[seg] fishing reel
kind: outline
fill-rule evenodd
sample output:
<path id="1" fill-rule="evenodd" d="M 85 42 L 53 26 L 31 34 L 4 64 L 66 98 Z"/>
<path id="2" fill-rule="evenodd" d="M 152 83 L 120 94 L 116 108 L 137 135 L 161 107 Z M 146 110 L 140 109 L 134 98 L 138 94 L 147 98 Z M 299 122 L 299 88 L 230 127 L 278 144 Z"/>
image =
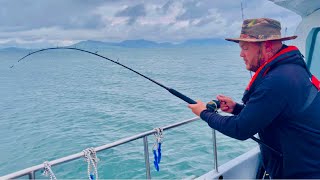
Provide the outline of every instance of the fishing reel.
<path id="1" fill-rule="evenodd" d="M 220 107 L 220 101 L 216 100 L 211 100 L 213 101 L 208 102 L 206 105 L 207 110 L 211 112 L 217 112 L 217 111 Z"/>

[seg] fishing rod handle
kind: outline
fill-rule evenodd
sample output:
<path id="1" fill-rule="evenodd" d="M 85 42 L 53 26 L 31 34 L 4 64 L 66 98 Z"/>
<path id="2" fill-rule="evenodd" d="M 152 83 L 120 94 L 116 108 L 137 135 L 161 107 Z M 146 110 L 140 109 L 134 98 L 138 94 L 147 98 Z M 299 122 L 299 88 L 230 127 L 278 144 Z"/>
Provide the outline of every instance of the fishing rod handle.
<path id="1" fill-rule="evenodd" d="M 193 100 L 177 91 L 171 88 L 166 89 L 172 94 L 181 99 L 190 104 L 196 104 L 196 101 Z M 206 106 L 206 107 L 209 111 L 216 112 L 220 107 L 220 101 L 216 100 L 211 100 L 213 101 L 208 102 Z"/>
<path id="2" fill-rule="evenodd" d="M 166 89 L 172 94 L 181 99 L 190 104 L 196 104 L 196 101 L 193 100 L 177 91 L 171 88 Z"/>

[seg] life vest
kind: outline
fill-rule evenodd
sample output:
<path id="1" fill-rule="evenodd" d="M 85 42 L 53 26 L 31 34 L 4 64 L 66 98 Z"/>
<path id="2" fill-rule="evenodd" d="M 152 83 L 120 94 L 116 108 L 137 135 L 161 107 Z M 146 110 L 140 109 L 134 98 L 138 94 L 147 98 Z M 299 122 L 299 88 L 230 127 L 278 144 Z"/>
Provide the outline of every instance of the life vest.
<path id="1" fill-rule="evenodd" d="M 270 69 L 275 67 L 281 64 L 291 64 L 289 63 L 297 64 L 301 64 L 305 68 L 309 75 L 311 83 L 316 87 L 319 92 L 320 90 L 320 81 L 313 75 L 311 73 L 307 67 L 304 60 L 303 61 L 303 56 L 300 52 L 297 47 L 293 46 L 289 46 L 283 49 L 272 57 L 256 71 L 254 75 L 250 81 L 246 89 L 245 90 L 242 100 L 245 105 L 247 101 L 248 101 L 251 94 L 254 90 L 257 83 L 258 84 L 269 71 Z"/>

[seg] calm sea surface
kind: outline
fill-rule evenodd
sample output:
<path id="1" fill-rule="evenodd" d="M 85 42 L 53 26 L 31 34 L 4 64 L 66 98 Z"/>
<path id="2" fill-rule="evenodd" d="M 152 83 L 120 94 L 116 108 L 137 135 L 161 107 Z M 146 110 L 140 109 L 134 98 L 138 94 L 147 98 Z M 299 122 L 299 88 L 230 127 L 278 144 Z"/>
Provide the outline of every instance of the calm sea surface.
<path id="1" fill-rule="evenodd" d="M 0 50 L 0 176 L 32 166 L 79 152 L 89 147 L 96 147 L 158 127 L 164 126 L 194 117 L 193 113 L 187 108 L 187 104 L 160 87 L 126 69 L 103 59 L 81 52 L 69 50 L 56 50 L 39 53 L 29 57 L 20 63 L 16 63 L 18 59 L 32 51 Z M 99 50 L 99 54 L 116 60 L 167 86 L 175 89 L 195 100 L 199 99 L 205 102 L 215 98 L 217 94 L 224 94 L 230 96 L 239 102 L 250 77 L 249 72 L 245 70 L 245 66 L 239 55 L 239 48 L 235 46 L 212 46 L 208 47 L 172 48 L 153 48 L 139 49 L 114 47 L 109 49 Z M 213 169 L 213 153 L 211 136 L 212 132 L 205 122 L 201 121 L 196 122 L 164 132 L 164 141 L 162 147 L 162 158 L 159 172 L 154 171 L 152 149 L 155 137 L 149 136 L 149 143 L 151 174 L 153 178 L 169 179 L 190 177 L 194 175 L 199 176 Z M 99 178 L 126 179 L 145 179 L 145 171 L 143 151 L 143 140 L 139 140 L 97 153 L 100 162 L 98 163 Z M 249 140 L 243 142 L 229 138 L 219 133 L 217 139 L 219 164 L 224 163 L 257 145 Z M 58 179 L 67 178 L 81 178 L 86 179 L 87 165 L 83 158 L 52 168 Z M 39 171 L 36 178 L 46 178 Z M 17 64 L 13 69 L 8 68 L 13 64 Z"/>

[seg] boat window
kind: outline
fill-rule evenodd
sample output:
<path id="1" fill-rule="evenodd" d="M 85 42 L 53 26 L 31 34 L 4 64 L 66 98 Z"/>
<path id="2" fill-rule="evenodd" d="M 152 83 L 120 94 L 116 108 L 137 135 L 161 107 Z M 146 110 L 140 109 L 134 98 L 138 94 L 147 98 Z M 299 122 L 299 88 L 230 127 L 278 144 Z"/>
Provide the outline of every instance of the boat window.
<path id="1" fill-rule="evenodd" d="M 306 59 L 307 65 L 310 70 L 312 74 L 319 78 L 320 76 L 320 27 L 316 27 L 311 30 L 306 41 Z"/>

